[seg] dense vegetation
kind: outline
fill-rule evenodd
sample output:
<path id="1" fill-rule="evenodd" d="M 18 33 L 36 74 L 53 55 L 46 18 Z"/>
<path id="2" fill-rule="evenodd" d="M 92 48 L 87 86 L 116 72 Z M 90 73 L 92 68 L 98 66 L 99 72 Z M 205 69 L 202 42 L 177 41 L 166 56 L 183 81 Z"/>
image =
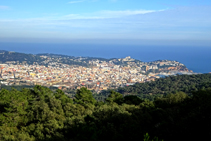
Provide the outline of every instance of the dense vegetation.
<path id="1" fill-rule="evenodd" d="M 205 89 L 194 92 L 189 96 L 183 92 L 178 92 L 164 96 L 153 101 L 143 100 L 135 96 L 125 96 L 112 90 L 105 102 L 97 102 L 90 91 L 85 88 L 82 88 L 77 91 L 74 99 L 70 99 L 59 88 L 56 92 L 52 92 L 49 88 L 38 86 L 30 89 L 26 88 L 19 91 L 15 89 L 10 90 L 1 89 L 0 94 L 0 140 L 20 140 L 24 141 L 43 140 L 56 140 L 67 141 L 71 140 L 75 141 L 84 140 L 96 141 L 101 140 L 145 140 L 151 140 L 148 135 L 155 137 L 154 140 L 162 139 L 167 141 L 170 140 L 195 140 L 199 137 L 199 140 L 204 140 L 209 137 L 211 131 L 210 127 L 211 123 L 211 118 L 210 114 L 211 106 L 211 89 Z"/>
<path id="2" fill-rule="evenodd" d="M 152 81 L 144 83 L 137 83 L 133 85 L 125 87 L 119 87 L 118 89 L 114 89 L 104 90 L 97 94 L 94 91 L 92 92 L 94 97 L 97 101 L 105 101 L 106 98 L 110 95 L 110 91 L 112 90 L 120 93 L 124 96 L 131 95 L 135 95 L 142 99 L 146 99 L 152 101 L 158 97 L 162 97 L 168 94 L 174 94 L 181 91 L 184 92 L 190 96 L 194 90 L 195 91 L 202 89 L 205 89 L 211 87 L 211 74 L 194 74 L 192 75 L 182 75 L 170 76 L 163 78 L 156 79 L 155 81 Z M 65 92 L 69 94 L 72 98 L 75 94 L 75 90 L 66 90 Z"/>
<path id="3" fill-rule="evenodd" d="M 133 85 L 125 87 L 120 87 L 117 89 L 114 90 L 124 95 L 136 95 L 141 98 L 144 99 L 154 100 L 157 97 L 161 97 L 165 95 L 173 93 L 174 94 L 180 91 L 187 93 L 189 95 L 193 94 L 192 93 L 192 91 L 196 91 L 201 89 L 205 89 L 211 87 L 211 74 L 196 74 L 192 75 L 184 75 L 170 76 L 163 78 L 156 79 L 155 81 L 152 81 L 144 83 L 137 83 Z M 99 96 L 103 97 L 107 97 L 109 95 L 110 91 L 110 90 L 106 91 L 102 91 Z"/>

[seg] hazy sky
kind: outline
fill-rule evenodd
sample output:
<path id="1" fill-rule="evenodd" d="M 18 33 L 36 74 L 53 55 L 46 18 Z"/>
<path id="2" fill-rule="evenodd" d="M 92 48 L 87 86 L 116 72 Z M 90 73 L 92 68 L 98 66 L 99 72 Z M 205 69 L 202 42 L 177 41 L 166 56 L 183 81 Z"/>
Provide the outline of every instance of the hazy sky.
<path id="1" fill-rule="evenodd" d="M 124 40 L 124 39 L 131 40 L 152 41 L 150 40 L 161 41 L 196 41 L 204 42 L 208 44 L 211 42 L 211 0 L 176 0 L 172 1 L 168 0 L 100 0 L 25 0 L 0 0 L 0 41 L 9 41 L 13 39 L 41 41 L 41 40 L 52 41 L 58 40 L 59 41 L 67 41 L 77 39 L 77 40 L 86 39 L 99 40 L 103 39 Z"/>

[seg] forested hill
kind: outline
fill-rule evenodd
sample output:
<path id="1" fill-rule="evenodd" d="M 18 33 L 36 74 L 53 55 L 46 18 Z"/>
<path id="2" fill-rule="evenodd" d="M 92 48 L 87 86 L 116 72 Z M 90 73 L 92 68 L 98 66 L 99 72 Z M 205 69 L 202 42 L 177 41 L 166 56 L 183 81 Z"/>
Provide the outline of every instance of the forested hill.
<path id="1" fill-rule="evenodd" d="M 12 52 L 1 50 L 0 51 L 0 63 L 8 63 L 17 64 L 18 62 L 20 63 L 25 62 L 29 64 L 33 64 L 35 62 L 40 62 L 44 60 L 39 56 L 31 54 L 20 53 L 16 52 Z"/>
<path id="2" fill-rule="evenodd" d="M 197 90 L 206 88 L 211 87 L 211 74 L 196 74 L 192 75 L 184 75 L 170 76 L 163 78 L 155 79 L 157 80 L 145 83 L 137 83 L 134 85 L 133 85 L 126 87 L 122 87 L 116 90 L 119 92 L 123 94 L 148 94 L 152 95 L 161 94 L 167 95 L 165 94 L 175 93 L 179 91 L 182 91 L 189 94 L 193 91 L 197 91 Z"/>
<path id="3" fill-rule="evenodd" d="M 55 92 L 52 92 L 49 88 L 38 86 L 31 89 L 22 89 L 20 92 L 14 89 L 10 91 L 3 89 L 0 90 L 0 140 L 3 141 L 72 141 L 117 141 L 117 140 L 124 141 L 136 140 L 143 141 L 160 141 L 161 138 L 165 141 L 181 141 L 206 140 L 210 137 L 211 129 L 210 130 L 211 122 L 210 112 L 211 110 L 211 89 L 206 89 L 195 92 L 191 97 L 182 92 L 165 96 L 154 101 L 144 101 L 135 96 L 126 96 L 124 97 L 119 93 L 111 91 L 109 96 L 105 102 L 97 102 L 93 97 L 92 93 L 84 87 L 77 90 L 75 98 L 73 100 L 68 97 L 59 89 Z M 152 138 L 148 138 L 150 134 Z"/>
<path id="4" fill-rule="evenodd" d="M 116 91 L 124 95 L 137 95 L 142 98 L 154 99 L 152 98 L 157 97 L 164 95 L 173 93 L 173 94 L 180 91 L 184 92 L 190 95 L 193 92 L 191 91 L 196 91 L 200 89 L 203 89 L 211 87 L 211 74 L 195 74 L 193 75 L 184 75 L 170 76 L 163 78 L 156 79 L 155 81 L 145 82 L 147 83 L 137 83 L 133 85 L 125 87 L 119 87 L 119 88 L 114 91 Z M 105 96 L 109 94 L 109 90 L 107 91 L 101 91 L 103 92 L 99 95 L 103 95 Z"/>

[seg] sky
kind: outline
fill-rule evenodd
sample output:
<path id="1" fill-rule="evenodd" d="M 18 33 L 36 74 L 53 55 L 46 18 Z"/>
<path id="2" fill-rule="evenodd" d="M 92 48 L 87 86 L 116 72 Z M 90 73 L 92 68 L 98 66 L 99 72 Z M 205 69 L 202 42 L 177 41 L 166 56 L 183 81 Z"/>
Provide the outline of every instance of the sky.
<path id="1" fill-rule="evenodd" d="M 129 41 L 129 43 L 152 44 L 164 43 L 175 44 L 187 44 L 191 45 L 200 44 L 211 47 L 211 0 L 177 0 L 173 1 L 165 0 L 86 0 L 0 0 L 0 42 L 10 42 L 14 41 L 31 42 L 86 42 L 90 41 L 107 43 L 108 41 L 113 43 Z"/>

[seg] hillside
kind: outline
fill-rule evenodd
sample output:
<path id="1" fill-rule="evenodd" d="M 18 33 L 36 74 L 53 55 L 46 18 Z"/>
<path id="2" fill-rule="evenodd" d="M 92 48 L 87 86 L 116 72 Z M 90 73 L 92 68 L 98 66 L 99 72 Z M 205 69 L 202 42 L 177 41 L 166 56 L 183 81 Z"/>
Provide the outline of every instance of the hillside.
<path id="1" fill-rule="evenodd" d="M 0 140 L 9 141 L 34 141 L 38 140 L 45 141 L 55 141 L 59 140 L 64 141 L 79 141 L 83 140 L 92 141 L 100 141 L 133 140 L 145 140 L 149 141 L 163 139 L 164 141 L 193 140 L 200 138 L 199 140 L 206 140 L 209 136 L 211 132 L 210 128 L 211 124 L 210 109 L 211 111 L 211 89 L 206 89 L 195 92 L 191 97 L 182 92 L 177 92 L 175 95 L 171 94 L 158 99 L 152 102 L 146 100 L 142 100 L 135 96 L 128 96 L 124 97 L 117 92 L 111 91 L 109 96 L 105 102 L 97 102 L 93 97 L 91 92 L 85 88 L 78 89 L 75 97 L 73 100 L 69 98 L 60 90 L 53 92 L 47 88 L 39 86 L 36 86 L 31 89 L 22 89 L 20 92 L 15 89 L 10 91 L 3 89 L 0 92 Z M 148 138 L 150 134 L 152 138 Z"/>
<path id="2" fill-rule="evenodd" d="M 15 64 L 25 62 L 28 64 L 33 64 L 35 62 L 40 62 L 44 60 L 41 57 L 31 54 L 20 53 L 16 52 L 12 52 L 0 50 L 0 62 L 3 63 Z"/>
<path id="3" fill-rule="evenodd" d="M 192 91 L 196 91 L 202 89 L 208 88 L 211 87 L 211 74 L 196 74 L 192 75 L 184 75 L 170 76 L 163 78 L 155 79 L 157 80 L 149 82 L 143 83 L 137 83 L 133 85 L 125 87 L 120 87 L 117 89 L 113 89 L 116 91 L 124 95 L 136 95 L 142 98 L 145 98 L 153 100 L 156 97 L 160 97 L 163 95 L 174 93 L 181 91 L 191 95 Z M 104 96 L 105 97 L 109 94 L 109 90 L 107 91 L 102 91 L 100 95 Z"/>
<path id="4" fill-rule="evenodd" d="M 110 63 L 115 65 L 126 66 L 137 67 L 141 67 L 144 71 L 145 69 L 148 73 L 152 72 L 153 73 L 158 72 L 161 70 L 167 72 L 169 71 L 168 67 L 173 67 L 173 68 L 169 70 L 184 70 L 189 71 L 186 67 L 185 65 L 175 61 L 165 60 L 160 60 L 149 62 L 143 62 L 139 60 L 134 59 L 129 56 L 125 58 L 112 58 L 108 59 L 96 57 L 77 57 L 65 55 L 57 54 L 42 53 L 38 54 L 30 54 L 15 52 L 10 51 L 0 50 L 0 61 L 1 63 L 12 64 L 30 64 L 28 65 L 34 64 L 39 65 L 43 65 L 47 66 L 52 64 L 53 63 L 57 63 L 71 65 L 83 66 L 85 67 L 96 66 L 96 60 L 98 63 L 103 62 Z M 151 69 L 149 69 L 145 67 L 149 67 Z M 163 64 L 161 66 L 160 62 L 161 63 Z"/>

